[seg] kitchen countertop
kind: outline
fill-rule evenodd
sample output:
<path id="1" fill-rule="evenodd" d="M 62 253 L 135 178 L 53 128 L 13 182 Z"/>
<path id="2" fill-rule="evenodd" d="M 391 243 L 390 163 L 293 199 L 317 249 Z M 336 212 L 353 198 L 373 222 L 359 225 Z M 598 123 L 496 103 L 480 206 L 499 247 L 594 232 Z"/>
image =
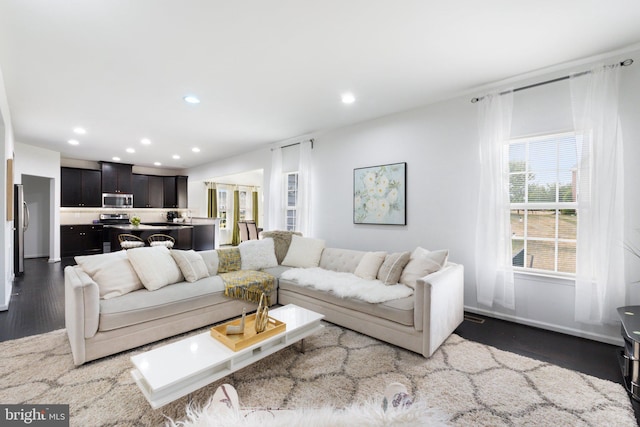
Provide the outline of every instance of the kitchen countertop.
<path id="1" fill-rule="evenodd" d="M 115 228 L 121 230 L 134 231 L 138 230 L 142 231 L 151 230 L 175 230 L 187 228 L 193 228 L 193 226 L 184 224 L 168 225 L 153 225 L 141 224 L 137 227 L 130 224 L 112 224 L 110 225 L 104 225 L 105 228 Z"/>

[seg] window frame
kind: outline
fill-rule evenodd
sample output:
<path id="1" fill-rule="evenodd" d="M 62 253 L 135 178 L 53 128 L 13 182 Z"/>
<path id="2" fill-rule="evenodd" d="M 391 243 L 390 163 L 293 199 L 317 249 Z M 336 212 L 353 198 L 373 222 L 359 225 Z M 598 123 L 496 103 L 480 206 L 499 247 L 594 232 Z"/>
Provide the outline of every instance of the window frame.
<path id="1" fill-rule="evenodd" d="M 284 186 L 285 199 L 284 216 L 285 226 L 285 230 L 290 231 L 297 231 L 298 225 L 298 218 L 299 186 L 299 171 L 285 173 Z M 295 176 L 295 189 L 293 190 L 294 194 L 295 204 L 289 204 L 289 196 L 291 191 L 289 187 L 289 176 Z M 290 225 L 290 218 L 289 213 L 294 212 L 293 219 L 293 225 Z"/>
<path id="2" fill-rule="evenodd" d="M 228 229 L 228 211 L 229 195 L 229 191 L 225 188 L 219 188 L 215 191 L 217 191 L 217 210 L 218 208 L 217 216 L 219 219 L 219 229 L 224 230 Z M 225 195 L 224 199 L 225 201 L 224 206 L 221 202 L 221 198 L 220 196 L 223 192 Z"/>
<path id="3" fill-rule="evenodd" d="M 513 173 L 508 167 L 507 185 L 511 186 L 511 177 L 519 173 L 524 175 L 524 202 L 509 202 L 509 215 L 511 216 L 513 211 L 522 211 L 523 222 L 523 235 L 516 235 L 512 228 L 510 243 L 512 249 L 514 241 L 522 241 L 524 252 L 524 266 L 511 265 L 515 273 L 569 279 L 575 278 L 575 265 L 573 272 L 559 271 L 559 247 L 562 243 L 577 244 L 578 235 L 577 230 L 578 205 L 577 198 L 578 191 L 577 166 L 568 170 L 575 170 L 576 176 L 572 180 L 572 184 L 575 188 L 575 200 L 570 202 L 560 201 L 561 195 L 561 184 L 560 179 L 556 179 L 555 197 L 557 201 L 553 202 L 528 202 L 530 182 L 528 176 L 536 170 L 530 170 L 529 146 L 531 142 L 550 140 L 556 140 L 556 154 L 554 160 L 557 165 L 554 169 L 557 174 L 565 170 L 559 167 L 561 153 L 558 141 L 567 138 L 575 138 L 577 150 L 581 144 L 579 134 L 573 131 L 547 133 L 540 135 L 512 138 L 508 142 L 509 149 L 506 154 L 506 163 L 510 163 L 511 146 L 517 144 L 525 143 L 525 170 Z M 536 268 L 526 266 L 529 259 L 528 242 L 552 242 L 554 250 L 554 270 Z M 529 216 L 532 211 L 555 211 L 555 228 L 553 237 L 530 237 L 529 232 Z M 574 210 L 576 218 L 576 226 L 575 239 L 560 238 L 560 215 L 562 210 Z M 579 156 L 576 156 L 576 163 L 579 163 Z M 511 191 L 508 198 L 511 199 Z"/>

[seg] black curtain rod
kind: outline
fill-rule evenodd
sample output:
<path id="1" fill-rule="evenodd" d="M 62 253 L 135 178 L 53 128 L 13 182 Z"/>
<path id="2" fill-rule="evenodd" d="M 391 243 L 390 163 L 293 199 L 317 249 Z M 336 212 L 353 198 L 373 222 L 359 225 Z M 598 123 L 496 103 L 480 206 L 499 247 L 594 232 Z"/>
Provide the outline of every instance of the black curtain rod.
<path id="1" fill-rule="evenodd" d="M 303 142 L 298 142 L 282 146 L 277 148 L 286 148 L 298 145 L 305 141 L 301 141 Z M 314 141 L 315 140 L 313 138 L 308 140 L 311 142 L 311 147 L 313 150 Z M 271 151 L 275 150 L 276 148 L 271 148 Z"/>
<path id="2" fill-rule="evenodd" d="M 503 95 L 512 92 L 516 92 L 540 86 L 561 81 L 566 80 L 570 78 L 584 75 L 591 73 L 591 71 L 584 71 L 575 74 L 561 77 L 542 82 L 536 83 L 521 87 L 508 91 L 501 92 L 500 95 Z M 627 59 L 619 63 L 620 66 L 629 66 L 633 64 L 633 59 Z M 470 100 L 472 103 L 476 103 L 485 97 L 476 97 Z"/>

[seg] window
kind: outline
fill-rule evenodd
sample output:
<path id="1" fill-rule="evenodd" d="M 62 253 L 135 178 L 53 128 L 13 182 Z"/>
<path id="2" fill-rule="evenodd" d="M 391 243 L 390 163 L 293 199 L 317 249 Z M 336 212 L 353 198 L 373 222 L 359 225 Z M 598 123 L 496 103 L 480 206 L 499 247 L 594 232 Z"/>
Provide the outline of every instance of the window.
<path id="1" fill-rule="evenodd" d="M 247 199 L 248 201 L 247 191 L 241 190 L 239 192 L 239 221 L 245 221 L 247 218 Z"/>
<path id="2" fill-rule="evenodd" d="M 565 133 L 532 138 L 519 139 L 510 141 L 509 154 L 509 181 L 513 266 L 528 270 L 575 274 L 576 266 L 577 207 L 576 199 L 577 189 L 577 150 L 580 142 L 574 133 Z"/>
<path id="3" fill-rule="evenodd" d="M 286 231 L 295 231 L 297 226 L 297 215 L 298 193 L 298 173 L 286 173 L 286 211 L 285 215 Z"/>
<path id="4" fill-rule="evenodd" d="M 228 194 L 227 190 L 218 189 L 218 198 L 217 202 L 218 206 L 218 218 L 220 218 L 219 227 L 222 230 L 227 228 L 227 221 L 228 199 Z"/>

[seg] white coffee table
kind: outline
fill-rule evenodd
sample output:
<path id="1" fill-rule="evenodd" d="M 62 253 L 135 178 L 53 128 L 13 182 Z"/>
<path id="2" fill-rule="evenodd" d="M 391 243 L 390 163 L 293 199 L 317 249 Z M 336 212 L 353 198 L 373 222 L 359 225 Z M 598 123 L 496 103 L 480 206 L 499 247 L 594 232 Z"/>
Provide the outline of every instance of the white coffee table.
<path id="1" fill-rule="evenodd" d="M 321 321 L 325 315 L 291 304 L 268 311 L 270 316 L 286 324 L 286 331 L 239 351 L 233 351 L 211 336 L 209 331 L 133 356 L 131 360 L 135 367 L 130 373 L 152 407 L 156 409 L 203 387 L 313 334 L 323 328 Z"/>

